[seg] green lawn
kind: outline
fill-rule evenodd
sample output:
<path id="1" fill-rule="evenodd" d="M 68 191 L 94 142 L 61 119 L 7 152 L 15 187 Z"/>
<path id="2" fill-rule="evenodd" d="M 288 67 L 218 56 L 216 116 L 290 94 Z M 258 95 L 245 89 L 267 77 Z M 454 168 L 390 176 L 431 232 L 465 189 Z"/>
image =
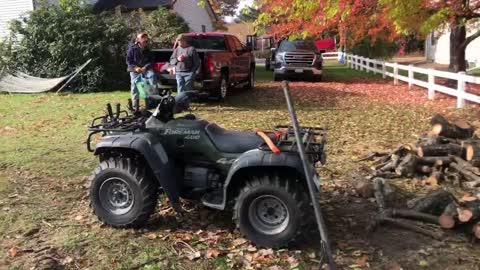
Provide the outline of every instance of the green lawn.
<path id="1" fill-rule="evenodd" d="M 474 69 L 468 72 L 470 74 L 476 76 L 480 76 L 480 68 L 475 68 L 477 69 Z"/>
<path id="2" fill-rule="evenodd" d="M 129 96 L 128 90 L 104 93 L 78 94 L 0 95 L 0 204 L 0 265 L 11 265 L 11 269 L 27 269 L 39 259 L 25 251 L 12 258 L 6 251 L 15 246 L 19 250 L 35 250 L 40 246 L 47 245 L 56 249 L 63 259 L 70 258 L 67 269 L 85 268 L 96 269 L 128 269 L 146 263 L 141 269 L 228 269 L 232 259 L 225 255 L 208 259 L 204 255 L 208 248 L 228 248 L 239 235 L 231 229 L 231 213 L 219 213 L 197 206 L 186 224 L 177 224 L 168 216 L 157 215 L 149 226 L 141 230 L 119 230 L 101 226 L 90 213 L 85 188 L 86 178 L 98 162 L 86 149 L 87 126 L 93 117 L 102 114 L 106 103 L 124 103 Z M 418 133 L 428 129 L 428 118 L 435 112 L 441 111 L 476 119 L 470 108 L 459 111 L 449 107 L 429 107 L 389 103 L 389 91 L 386 98 L 370 98 L 363 90 L 390 87 L 382 82 L 380 76 L 332 64 L 325 67 L 324 82 L 318 84 L 297 82 L 290 85 L 301 124 L 308 126 L 324 126 L 328 129 L 327 146 L 328 164 L 320 172 L 325 183 L 342 183 L 350 172 L 359 172 L 361 164 L 354 161 L 367 151 L 388 149 L 398 143 L 414 141 Z M 280 83 L 270 82 L 272 75 L 262 67 L 257 70 L 258 84 L 254 90 L 237 92 L 225 103 L 202 102 L 193 104 L 193 113 L 203 118 L 229 128 L 241 130 L 270 129 L 277 125 L 290 123 Z M 266 266 L 278 265 L 289 268 L 285 258 L 291 256 L 300 261 L 298 269 L 308 269 L 316 264 L 307 256 L 313 247 L 303 247 L 298 254 L 293 249 L 275 251 Z M 189 250 L 181 241 L 202 252 L 202 258 L 192 261 L 186 258 L 180 250 Z M 333 226 L 332 233 L 334 241 L 350 241 L 341 226 Z M 199 230 L 214 232 L 221 235 L 217 243 L 203 241 Z M 347 258 L 352 250 L 365 248 L 365 243 L 351 241 L 351 251 L 339 251 Z M 352 189 L 339 185 L 328 191 L 346 194 Z M 354 257 L 341 263 L 345 267 L 355 264 Z M 236 254 L 239 265 L 245 266 L 242 255 Z M 337 220 L 334 224 L 345 224 L 344 220 Z M 153 232 L 155 239 L 147 240 Z M 374 79 L 367 82 L 365 78 Z"/>

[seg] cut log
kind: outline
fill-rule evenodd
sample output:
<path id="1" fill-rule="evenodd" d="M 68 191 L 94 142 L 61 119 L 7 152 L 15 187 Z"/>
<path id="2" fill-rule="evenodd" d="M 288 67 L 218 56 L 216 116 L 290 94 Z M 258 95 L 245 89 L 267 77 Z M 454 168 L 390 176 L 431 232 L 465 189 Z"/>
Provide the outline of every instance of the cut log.
<path id="1" fill-rule="evenodd" d="M 415 171 L 421 174 L 427 175 L 432 173 L 433 169 L 433 168 L 427 165 L 417 165 L 415 170 L 417 170 Z"/>
<path id="2" fill-rule="evenodd" d="M 437 124 L 446 125 L 450 124 L 449 123 L 448 120 L 443 116 L 439 114 L 436 114 L 431 118 L 430 123 L 433 126 Z"/>
<path id="3" fill-rule="evenodd" d="M 469 126 L 465 128 L 459 127 L 459 126 L 449 122 L 441 115 L 436 115 L 431 119 L 432 127 L 432 134 L 443 136 L 448 138 L 459 139 L 468 139 L 473 137 L 475 129 Z"/>
<path id="4" fill-rule="evenodd" d="M 440 166 L 447 165 L 451 162 L 451 159 L 449 157 L 445 156 L 430 156 L 426 157 L 422 157 L 418 158 L 418 163 L 431 166 L 440 165 Z"/>
<path id="5" fill-rule="evenodd" d="M 439 223 L 442 228 L 449 229 L 454 228 L 457 222 L 458 214 L 457 210 L 458 206 L 455 202 L 453 202 L 447 206 L 444 211 L 439 217 Z"/>
<path id="6" fill-rule="evenodd" d="M 473 226 L 472 231 L 473 235 L 478 239 L 480 239 L 480 222 L 478 222 Z"/>
<path id="7" fill-rule="evenodd" d="M 402 160 L 395 169 L 395 173 L 400 176 L 411 177 L 414 175 L 416 166 L 417 164 L 417 158 L 415 155 L 408 153 Z"/>
<path id="8" fill-rule="evenodd" d="M 456 139 L 449 138 L 442 136 L 435 135 L 431 135 L 429 136 L 425 136 L 419 139 L 419 140 L 416 145 L 419 146 L 425 146 L 439 144 L 458 143 Z"/>
<path id="9" fill-rule="evenodd" d="M 392 154 L 389 162 L 387 163 L 382 167 L 377 170 L 384 172 L 391 171 L 392 171 L 397 167 L 400 161 L 400 156 L 396 154 Z"/>
<path id="10" fill-rule="evenodd" d="M 418 156 L 422 157 L 431 156 L 443 156 L 454 155 L 461 156 L 463 151 L 461 150 L 463 150 L 461 146 L 457 144 L 450 143 L 448 144 L 438 144 L 434 145 L 422 146 L 418 147 L 418 151 L 417 152 Z"/>
<path id="11" fill-rule="evenodd" d="M 472 164 L 459 157 L 455 156 L 450 156 L 450 157 L 454 163 L 455 162 L 460 166 L 476 175 L 480 175 L 480 169 L 476 167 L 472 166 Z"/>
<path id="12" fill-rule="evenodd" d="M 473 201 L 471 202 L 466 202 L 465 205 L 458 210 L 458 218 L 460 222 L 465 223 L 470 221 L 473 220 L 477 221 L 480 217 L 480 202 L 478 201 Z"/>
<path id="13" fill-rule="evenodd" d="M 389 209 L 386 211 L 386 215 L 392 217 L 398 218 L 402 218 L 419 221 L 425 222 L 438 225 L 438 216 L 427 214 L 412 210 L 404 209 Z"/>
<path id="14" fill-rule="evenodd" d="M 456 163 L 451 163 L 449 166 L 454 169 L 458 171 L 465 179 L 469 181 L 462 184 L 468 188 L 472 188 L 477 186 L 480 185 L 480 176 L 478 176 L 467 170 Z"/>
<path id="15" fill-rule="evenodd" d="M 471 161 L 475 159 L 480 159 L 480 143 L 475 142 L 468 142 L 464 143 L 465 152 L 465 156 L 467 161 Z"/>
<path id="16" fill-rule="evenodd" d="M 434 170 L 431 174 L 425 181 L 426 184 L 432 186 L 438 186 L 444 179 L 444 174 L 441 172 L 437 170 Z"/>
<path id="17" fill-rule="evenodd" d="M 400 178 L 399 177 L 396 173 L 392 172 L 386 172 L 378 171 L 374 171 L 372 174 L 373 177 L 378 177 L 388 179 Z"/>
<path id="18" fill-rule="evenodd" d="M 372 160 L 377 157 L 383 157 L 388 155 L 388 153 L 378 152 L 372 152 L 366 155 L 365 155 L 356 161 L 367 161 Z"/>
<path id="19" fill-rule="evenodd" d="M 388 217 L 385 217 L 381 218 L 380 223 L 388 223 L 396 226 L 400 228 L 409 230 L 428 236 L 438 240 L 442 240 L 442 235 L 431 231 L 432 230 L 425 229 L 418 226 L 401 220 Z"/>
<path id="20" fill-rule="evenodd" d="M 480 168 L 480 156 L 479 158 L 475 158 L 470 161 L 469 161 L 472 165 L 474 167 Z"/>
<path id="21" fill-rule="evenodd" d="M 415 204 L 411 209 L 420 212 L 435 215 L 439 215 L 443 213 L 445 208 L 454 201 L 453 195 L 449 192 L 443 189 L 438 189 L 427 194 L 427 195 L 415 202 Z"/>

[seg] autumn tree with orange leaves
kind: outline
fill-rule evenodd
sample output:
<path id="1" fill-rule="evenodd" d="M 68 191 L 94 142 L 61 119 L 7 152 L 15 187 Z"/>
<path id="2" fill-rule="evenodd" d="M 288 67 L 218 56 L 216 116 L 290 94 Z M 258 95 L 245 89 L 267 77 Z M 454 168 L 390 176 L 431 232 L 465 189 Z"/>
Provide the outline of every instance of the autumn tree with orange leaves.
<path id="1" fill-rule="evenodd" d="M 281 37 L 318 37 L 324 31 L 336 31 L 340 36 L 340 46 L 352 47 L 369 35 L 374 43 L 377 39 L 392 40 L 401 35 L 414 33 L 418 35 L 425 35 L 430 32 L 445 27 L 450 29 L 450 67 L 454 72 L 466 70 L 465 55 L 465 49 L 470 42 L 480 36 L 480 29 L 467 37 L 467 27 L 480 19 L 480 0 L 259 0 L 258 4 L 262 12 L 257 20 L 257 24 L 268 28 L 271 33 Z"/>

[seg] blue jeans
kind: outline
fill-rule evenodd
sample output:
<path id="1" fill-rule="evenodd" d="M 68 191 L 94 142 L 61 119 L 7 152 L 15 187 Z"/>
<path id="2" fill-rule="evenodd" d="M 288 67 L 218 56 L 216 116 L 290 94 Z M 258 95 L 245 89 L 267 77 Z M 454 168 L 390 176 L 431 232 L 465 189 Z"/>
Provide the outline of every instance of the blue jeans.
<path id="1" fill-rule="evenodd" d="M 137 89 L 135 85 L 135 81 L 141 73 L 131 72 L 130 71 L 131 87 L 131 92 L 133 107 L 135 108 L 137 105 L 139 101 L 139 94 Z M 155 74 L 152 70 L 147 70 L 145 73 L 145 78 L 147 79 L 148 83 L 152 85 L 157 86 L 157 82 Z"/>
<path id="2" fill-rule="evenodd" d="M 189 91 L 193 90 L 193 83 L 195 79 L 195 75 L 194 72 L 176 72 L 177 89 L 177 93 L 180 93 L 185 91 Z"/>

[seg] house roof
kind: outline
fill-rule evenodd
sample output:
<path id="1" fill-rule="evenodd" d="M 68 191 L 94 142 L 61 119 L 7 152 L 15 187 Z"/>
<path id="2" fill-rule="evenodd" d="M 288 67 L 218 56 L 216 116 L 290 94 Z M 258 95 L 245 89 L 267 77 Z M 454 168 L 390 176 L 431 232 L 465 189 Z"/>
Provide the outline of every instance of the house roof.
<path id="1" fill-rule="evenodd" d="M 94 6 L 94 11 L 102 11 L 114 9 L 118 6 L 128 9 L 140 9 L 138 8 L 147 9 L 155 9 L 161 6 L 167 7 L 171 7 L 172 3 L 172 0 L 98 0 Z"/>

